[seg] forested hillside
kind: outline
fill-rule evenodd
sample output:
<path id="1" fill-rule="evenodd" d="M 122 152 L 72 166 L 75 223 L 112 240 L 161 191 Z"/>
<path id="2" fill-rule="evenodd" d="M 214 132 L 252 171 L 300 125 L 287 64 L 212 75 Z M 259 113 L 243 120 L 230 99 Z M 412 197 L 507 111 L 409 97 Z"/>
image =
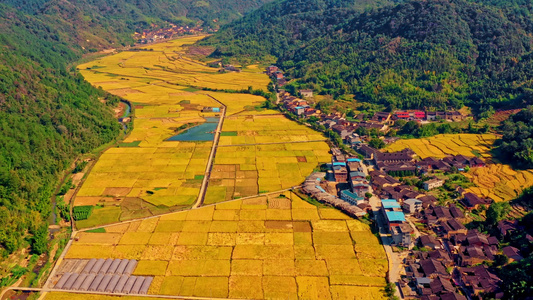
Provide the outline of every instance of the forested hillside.
<path id="1" fill-rule="evenodd" d="M 0 5 L 0 42 L 2 49 L 0 54 L 0 253 L 5 256 L 24 245 L 27 233 L 31 234 L 29 239 L 33 252 L 38 253 L 45 251 L 48 233 L 46 219 L 51 212 L 50 197 L 58 181 L 58 174 L 69 165 L 77 154 L 87 152 L 100 145 L 110 141 L 118 135 L 119 127 L 110 110 L 97 99 L 105 94 L 95 89 L 80 76 L 66 71 L 66 64 L 77 57 L 77 53 L 72 50 L 63 42 L 57 39 L 57 33 L 43 22 Z"/>
<path id="2" fill-rule="evenodd" d="M 223 28 L 215 35 L 204 40 L 202 44 L 216 46 L 213 56 L 233 58 L 246 57 L 248 61 L 268 58 L 266 54 L 274 56 L 290 77 L 300 79 L 286 89 L 311 88 L 322 94 L 330 94 L 337 98 L 355 99 L 385 105 L 391 108 L 461 107 L 464 103 L 475 107 L 480 112 L 511 105 L 521 106 L 531 101 L 533 85 L 529 79 L 533 74 L 531 51 L 533 26 L 531 2 L 509 1 L 489 1 L 440 0 L 432 1 L 407 1 L 361 12 L 348 1 L 284 1 L 272 3 Z M 285 9 L 298 2 L 308 3 L 305 9 Z"/>
<path id="3" fill-rule="evenodd" d="M 164 25 L 167 21 L 176 24 L 195 26 L 199 22 L 205 29 L 216 28 L 240 17 L 245 13 L 262 5 L 272 0 L 167 0 L 140 1 L 136 0 L 7 0 L 2 2 L 28 14 L 37 16 L 51 26 L 59 30 L 58 34 L 69 40 L 74 40 L 76 44 L 87 48 L 116 45 L 117 46 L 129 44 L 133 41 L 131 34 L 136 30 L 150 28 L 153 24 Z"/>
<path id="4" fill-rule="evenodd" d="M 251 9 L 256 8 L 268 0 L 212 0 L 200 1 L 178 0 L 165 1 L 115 0 L 8 0 L 0 2 L 0 255 L 4 257 L 18 249 L 29 244 L 34 253 L 45 252 L 48 233 L 46 220 L 51 212 L 50 197 L 58 183 L 60 173 L 79 155 L 117 138 L 120 127 L 108 107 L 99 100 L 108 97 L 106 93 L 91 86 L 69 65 L 80 59 L 82 54 L 99 49 L 132 44 L 135 30 L 169 22 L 187 24 L 200 24 L 207 27 L 226 23 Z"/>

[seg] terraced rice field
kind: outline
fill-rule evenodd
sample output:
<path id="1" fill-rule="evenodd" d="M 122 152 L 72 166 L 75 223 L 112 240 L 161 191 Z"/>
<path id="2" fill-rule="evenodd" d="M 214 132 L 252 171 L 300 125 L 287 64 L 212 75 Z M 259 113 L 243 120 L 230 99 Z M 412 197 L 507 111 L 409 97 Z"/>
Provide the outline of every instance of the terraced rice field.
<path id="1" fill-rule="evenodd" d="M 427 138 L 415 139 L 408 139 L 398 140 L 386 148 L 386 150 L 391 152 L 401 150 L 405 148 L 411 148 L 416 154 L 422 158 L 431 157 L 442 158 L 448 155 L 460 155 L 469 156 L 480 155 L 484 160 L 492 157 L 490 153 L 491 148 L 497 137 L 492 134 L 443 134 Z"/>
<path id="2" fill-rule="evenodd" d="M 475 168 L 464 175 L 471 179 L 476 185 L 476 187 L 469 188 L 468 190 L 482 196 L 490 198 L 496 201 L 508 201 L 513 199 L 520 195 L 521 191 L 525 188 L 533 185 L 533 170 L 523 170 L 515 171 L 510 166 L 501 164 L 490 164 L 483 168 Z"/>
<path id="3" fill-rule="evenodd" d="M 465 174 L 477 186 L 466 189 L 468 192 L 472 192 L 480 196 L 490 198 L 496 201 L 508 201 L 517 197 L 523 189 L 533 184 L 533 170 L 523 170 L 515 171 L 510 166 L 501 164 L 495 164 L 490 162 L 491 156 L 490 150 L 496 138 L 496 135 L 486 134 L 479 135 L 471 134 L 464 134 L 450 135 L 446 134 L 423 139 L 400 140 L 385 148 L 389 151 L 397 151 L 408 147 L 414 150 L 417 155 L 423 158 L 431 156 L 441 158 L 447 155 L 454 155 L 461 154 L 467 156 L 479 155 L 488 163 L 486 167 L 480 168 L 473 168 Z"/>
<path id="4" fill-rule="evenodd" d="M 271 299 L 382 299 L 388 265 L 384 251 L 376 236 L 372 234 L 368 225 L 353 219 L 332 208 L 319 208 L 304 201 L 288 191 L 283 195 L 273 195 L 241 200 L 235 200 L 188 211 L 173 213 L 154 218 L 106 227 L 106 233 L 78 233 L 79 240 L 75 241 L 66 254 L 66 258 L 119 258 L 138 259 L 139 263 L 133 274 L 138 275 L 155 276 L 148 294 L 224 298 Z M 51 293 L 45 299 L 64 299 L 64 293 Z"/>
<path id="5" fill-rule="evenodd" d="M 189 37 L 169 42 L 148 46 L 152 51 L 126 51 L 78 66 L 84 77 L 91 83 L 132 102 L 135 109 L 134 129 L 120 145 L 109 149 L 100 157 L 76 195 L 73 205 L 97 205 L 89 219 L 76 222 L 79 229 L 179 210 L 190 207 L 198 197 L 213 141 L 167 141 L 176 134 L 176 129 L 185 124 L 201 124 L 216 114 L 200 112 L 204 106 L 217 107 L 222 106 L 213 97 L 225 105 L 228 118 L 222 130 L 228 135 L 222 137 L 220 145 L 252 144 L 243 148 L 235 147 L 220 149 L 215 160 L 216 165 L 208 194 L 210 203 L 218 202 L 244 196 L 256 195 L 260 192 L 278 190 L 301 183 L 320 162 L 328 161 L 328 147 L 326 143 L 290 144 L 296 141 L 324 140 L 321 135 L 272 111 L 258 111 L 252 110 L 264 101 L 262 97 L 244 94 L 204 91 L 198 88 L 231 89 L 235 90 L 246 89 L 250 86 L 265 90 L 269 81 L 268 77 L 252 67 L 241 73 L 223 73 L 186 57 L 184 45 L 193 43 L 201 37 Z M 284 145 L 258 145 L 270 142 L 288 142 Z"/>

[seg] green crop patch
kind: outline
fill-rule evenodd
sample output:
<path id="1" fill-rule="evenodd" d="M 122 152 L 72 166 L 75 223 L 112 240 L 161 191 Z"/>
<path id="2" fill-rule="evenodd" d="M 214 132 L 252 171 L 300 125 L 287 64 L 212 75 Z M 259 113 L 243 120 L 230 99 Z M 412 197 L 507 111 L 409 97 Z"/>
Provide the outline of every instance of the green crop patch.
<path id="1" fill-rule="evenodd" d="M 94 206 L 77 206 L 73 208 L 73 216 L 74 220 L 86 220 L 91 214 L 93 207 Z"/>
<path id="2" fill-rule="evenodd" d="M 238 132 L 236 131 L 228 131 L 226 132 L 221 132 L 220 136 L 237 136 L 238 134 Z"/>
<path id="3" fill-rule="evenodd" d="M 90 233 L 106 233 L 106 229 L 104 228 L 95 228 L 97 229 L 88 230 L 85 232 Z"/>

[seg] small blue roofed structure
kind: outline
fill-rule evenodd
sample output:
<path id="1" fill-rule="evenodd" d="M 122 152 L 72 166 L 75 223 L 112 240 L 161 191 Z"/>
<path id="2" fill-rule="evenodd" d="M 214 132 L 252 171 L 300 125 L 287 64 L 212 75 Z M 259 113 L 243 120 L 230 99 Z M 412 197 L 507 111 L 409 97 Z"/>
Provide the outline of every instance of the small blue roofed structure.
<path id="1" fill-rule="evenodd" d="M 358 158 L 349 158 L 348 157 L 347 162 L 359 162 L 362 161 Z"/>
<path id="2" fill-rule="evenodd" d="M 322 187 L 317 185 L 318 186 L 315 186 L 317 189 L 324 193 L 326 193 L 326 192 Z"/>
<path id="3" fill-rule="evenodd" d="M 357 194 L 353 193 L 348 190 L 344 190 L 342 191 L 341 192 L 341 199 L 353 205 L 357 205 L 365 201 L 363 197 L 359 197 Z"/>
<path id="4" fill-rule="evenodd" d="M 213 109 L 213 112 L 220 112 L 220 108 L 218 107 L 213 107 L 212 111 Z"/>
<path id="5" fill-rule="evenodd" d="M 332 165 L 335 166 L 346 166 L 346 162 L 333 162 Z"/>
<path id="6" fill-rule="evenodd" d="M 389 222 L 404 222 L 406 221 L 405 216 L 403 212 L 395 211 L 387 211 L 386 214 L 387 218 Z"/>
<path id="7" fill-rule="evenodd" d="M 400 204 L 394 199 L 382 199 L 381 202 L 382 202 L 382 206 L 384 209 L 388 209 L 401 208 Z"/>

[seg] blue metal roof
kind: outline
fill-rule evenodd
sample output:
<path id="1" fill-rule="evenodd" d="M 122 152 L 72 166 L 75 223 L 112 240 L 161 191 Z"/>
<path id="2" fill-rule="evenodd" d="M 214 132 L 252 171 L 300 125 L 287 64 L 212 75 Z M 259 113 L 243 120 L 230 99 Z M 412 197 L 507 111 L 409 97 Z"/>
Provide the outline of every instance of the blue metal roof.
<path id="1" fill-rule="evenodd" d="M 297 106 L 296 109 L 304 109 L 304 107 L 302 106 Z"/>
<path id="2" fill-rule="evenodd" d="M 399 208 L 401 207 L 399 203 L 394 199 L 383 199 L 381 200 L 383 208 L 387 209 L 392 208 Z"/>
<path id="3" fill-rule="evenodd" d="M 357 200 L 361 200 L 365 199 L 363 197 L 359 197 L 358 195 L 354 193 L 349 191 L 350 190 L 343 190 L 342 189 L 341 194 L 344 194 L 349 197 L 353 198 Z"/>
<path id="4" fill-rule="evenodd" d="M 344 162 L 333 162 L 333 164 L 332 162 L 333 166 L 346 166 L 346 163 Z"/>
<path id="5" fill-rule="evenodd" d="M 349 158 L 348 157 L 347 162 L 359 162 L 362 161 L 358 158 Z"/>
<path id="6" fill-rule="evenodd" d="M 314 186 L 322 192 L 325 193 L 327 192 L 321 187 L 317 185 L 318 186 Z"/>
<path id="7" fill-rule="evenodd" d="M 387 218 L 389 221 L 390 222 L 404 222 L 406 221 L 405 216 L 403 213 L 404 212 L 391 211 L 387 211 L 386 214 Z"/>

